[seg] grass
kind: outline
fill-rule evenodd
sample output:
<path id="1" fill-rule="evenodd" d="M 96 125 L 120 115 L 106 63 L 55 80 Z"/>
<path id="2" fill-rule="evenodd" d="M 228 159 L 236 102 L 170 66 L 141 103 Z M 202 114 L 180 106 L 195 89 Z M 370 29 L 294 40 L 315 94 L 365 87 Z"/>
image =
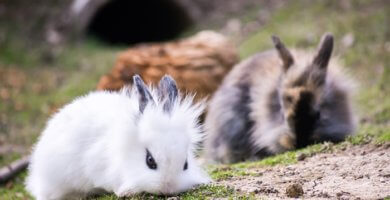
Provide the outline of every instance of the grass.
<path id="1" fill-rule="evenodd" d="M 94 41 L 86 41 L 86 43 L 81 45 L 71 45 L 56 53 L 55 60 L 48 63 L 41 58 L 33 61 L 29 61 L 30 65 L 23 62 L 16 62 L 12 64 L 6 63 L 12 59 L 8 54 L 0 54 L 0 69 L 7 71 L 17 71 L 19 75 L 17 80 L 2 83 L 0 79 L 0 84 L 14 84 L 7 88 L 10 94 L 9 99 L 3 101 L 0 110 L 5 116 L 7 124 L 4 129 L 0 129 L 0 136 L 3 134 L 7 143 L 19 145 L 30 146 L 34 143 L 35 139 L 39 134 L 49 116 L 58 108 L 62 105 L 70 101 L 74 98 L 95 89 L 100 76 L 107 72 L 113 66 L 117 53 L 121 48 L 114 48 L 105 46 Z M 28 59 L 23 57 L 29 57 L 30 52 L 18 48 L 21 60 Z M 35 49 L 31 52 L 41 52 L 46 50 L 42 49 Z M 0 47 L 0 52 L 5 50 L 9 47 Z M 16 105 L 20 105 L 23 107 L 18 109 Z"/>
<path id="2" fill-rule="evenodd" d="M 6 200 L 23 199 L 32 199 L 32 197 L 28 194 L 24 188 L 24 181 L 27 174 L 28 173 L 24 172 L 19 175 L 19 176 L 12 180 L 13 181 L 6 184 L 1 187 L 0 188 L 0 198 Z"/>
<path id="3" fill-rule="evenodd" d="M 203 199 L 207 199 L 220 198 L 232 196 L 239 196 L 245 199 L 249 199 L 249 196 L 242 195 L 236 193 L 233 189 L 224 187 L 222 186 L 209 185 L 205 185 L 198 188 L 184 193 L 180 195 L 180 199 L 184 200 Z M 140 200 L 143 199 L 165 199 L 168 197 L 148 194 L 143 193 L 128 199 Z M 117 199 L 115 196 L 111 195 L 106 195 L 97 199 L 102 200 L 108 200 Z"/>
<path id="4" fill-rule="evenodd" d="M 4 155 L 0 155 L 0 166 L 3 166 L 8 164 L 15 160 L 19 159 L 20 157 L 21 159 L 21 155 L 18 153 L 12 152 L 14 153 L 8 153 L 5 157 Z"/>
<path id="5" fill-rule="evenodd" d="M 260 167 L 293 164 L 297 162 L 297 156 L 301 154 L 312 155 L 323 152 L 331 151 L 346 144 L 359 145 L 369 143 L 385 143 L 390 142 L 390 85 L 389 30 L 389 26 L 385 26 L 390 12 L 389 6 L 376 5 L 379 1 L 369 1 L 363 0 L 351 1 L 350 8 L 344 8 L 336 1 L 290 1 L 287 5 L 272 13 L 270 21 L 243 41 L 239 47 L 240 58 L 245 58 L 255 53 L 273 47 L 269 35 L 278 34 L 287 45 L 300 48 L 315 48 L 321 35 L 325 32 L 332 32 L 336 39 L 335 54 L 340 55 L 341 59 L 356 78 L 362 83 L 356 96 L 358 112 L 362 119 L 356 135 L 348 138 L 346 142 L 335 145 L 327 143 L 313 145 L 303 149 L 288 152 L 258 161 L 246 162 L 230 165 L 209 166 L 208 171 L 214 180 L 227 180 L 236 177 L 262 176 L 255 173 L 251 169 Z M 22 88 L 11 88 L 11 99 L 0 103 L 0 120 L 3 113 L 7 118 L 7 128 L 0 128 L 0 143 L 2 138 L 9 143 L 30 146 L 38 135 L 46 120 L 55 109 L 68 102 L 75 97 L 94 89 L 100 76 L 109 70 L 113 66 L 117 53 L 123 48 L 114 48 L 105 46 L 93 40 L 89 40 L 82 44 L 71 44 L 65 48 L 53 51 L 44 47 L 34 48 L 34 51 L 24 48 L 23 43 L 16 38 L 9 37 L 0 47 L 0 69 L 16 68 L 26 74 L 26 79 Z M 208 185 L 179 195 L 179 199 L 199 199 L 216 198 L 239 199 L 253 199 L 254 195 L 237 193 L 233 189 L 222 186 Z M 0 199 L 30 199 L 22 184 L 26 174 L 23 173 L 7 185 L 0 186 Z M 21 156 L 13 154 L 0 156 L 0 166 Z M 351 47 L 342 46 L 342 40 L 348 34 L 353 34 L 354 41 Z M 140 194 L 131 199 L 165 199 L 165 197 L 144 194 Z M 250 22 L 256 15 L 252 11 L 242 18 L 245 23 Z M 95 199 L 105 200 L 117 199 L 114 195 L 106 195 Z M 44 89 L 37 91 L 33 88 L 40 84 Z M 23 105 L 23 110 L 18 110 L 15 103 Z"/>

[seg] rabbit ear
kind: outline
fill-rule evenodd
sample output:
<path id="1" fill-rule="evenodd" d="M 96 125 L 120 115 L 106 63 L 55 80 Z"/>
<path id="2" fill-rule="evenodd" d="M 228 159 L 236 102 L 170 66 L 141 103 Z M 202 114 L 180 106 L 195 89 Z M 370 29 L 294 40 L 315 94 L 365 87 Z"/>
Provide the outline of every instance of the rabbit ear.
<path id="1" fill-rule="evenodd" d="M 322 86 L 325 82 L 326 78 L 327 68 L 332 52 L 333 48 L 333 37 L 331 34 L 327 33 L 322 38 L 316 55 L 313 60 L 311 68 L 311 76 L 310 78 L 312 83 L 317 86 Z"/>
<path id="2" fill-rule="evenodd" d="M 178 91 L 177 86 L 175 81 L 171 76 L 167 75 L 166 75 L 160 80 L 158 90 L 159 98 L 164 101 L 164 103 L 163 107 L 164 111 L 169 112 L 172 110 L 174 103 L 176 100 L 178 95 Z"/>
<path id="3" fill-rule="evenodd" d="M 323 35 L 319 46 L 318 49 L 317 55 L 315 57 L 313 61 L 313 65 L 317 66 L 321 69 L 325 69 L 327 66 L 331 56 L 333 48 L 333 35 L 329 33 Z"/>
<path id="4" fill-rule="evenodd" d="M 272 40 L 276 49 L 278 52 L 279 56 L 282 60 L 283 61 L 283 65 L 284 71 L 287 71 L 290 66 L 294 63 L 294 60 L 290 52 L 281 41 L 280 38 L 274 35 L 272 36 Z"/>
<path id="5" fill-rule="evenodd" d="M 139 109 L 142 114 L 143 112 L 146 107 L 148 103 L 150 103 L 154 104 L 154 101 L 152 96 L 144 82 L 139 75 L 135 75 L 134 77 L 133 75 L 133 83 L 135 86 L 138 92 L 139 104 Z"/>

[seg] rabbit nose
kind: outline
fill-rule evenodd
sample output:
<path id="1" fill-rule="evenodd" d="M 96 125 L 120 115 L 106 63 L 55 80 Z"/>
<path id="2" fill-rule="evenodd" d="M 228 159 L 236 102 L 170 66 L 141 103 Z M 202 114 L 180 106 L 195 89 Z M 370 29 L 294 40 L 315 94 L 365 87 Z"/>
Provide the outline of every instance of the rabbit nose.
<path id="1" fill-rule="evenodd" d="M 319 110 L 313 110 L 313 116 L 315 120 L 316 121 L 317 121 L 321 118 L 321 114 Z"/>
<path id="2" fill-rule="evenodd" d="M 321 114 L 318 110 L 316 113 L 316 118 L 319 119 L 321 118 Z"/>
<path id="3" fill-rule="evenodd" d="M 170 182 L 167 182 L 163 183 L 163 185 L 161 193 L 166 194 L 172 194 L 174 191 L 174 184 L 173 184 Z"/>

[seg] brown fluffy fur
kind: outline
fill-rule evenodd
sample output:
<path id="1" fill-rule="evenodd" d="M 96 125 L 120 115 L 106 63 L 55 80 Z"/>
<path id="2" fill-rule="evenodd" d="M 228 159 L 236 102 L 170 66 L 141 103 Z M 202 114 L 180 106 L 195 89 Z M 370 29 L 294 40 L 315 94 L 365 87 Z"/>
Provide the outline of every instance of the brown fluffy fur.
<path id="1" fill-rule="evenodd" d="M 210 103 L 205 123 L 207 135 L 205 146 L 206 156 L 211 160 L 228 163 L 241 161 L 249 159 L 256 159 L 319 142 L 328 141 L 338 142 L 344 140 L 346 136 L 353 133 L 355 126 L 355 121 L 351 106 L 351 93 L 353 89 L 353 82 L 342 70 L 336 58 L 329 60 L 333 47 L 333 37 L 328 33 L 323 39 L 316 52 L 296 50 L 288 50 L 277 37 L 273 37 L 275 49 L 257 54 L 237 64 L 224 80 L 222 85 L 214 95 Z"/>

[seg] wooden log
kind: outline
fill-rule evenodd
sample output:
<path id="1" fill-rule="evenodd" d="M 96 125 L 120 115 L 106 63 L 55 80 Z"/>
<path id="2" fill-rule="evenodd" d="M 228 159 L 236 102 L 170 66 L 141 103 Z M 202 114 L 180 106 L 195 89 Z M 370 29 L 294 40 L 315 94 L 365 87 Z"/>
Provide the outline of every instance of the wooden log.
<path id="1" fill-rule="evenodd" d="M 11 163 L 11 164 L 1 168 L 0 171 L 0 184 L 5 183 L 8 181 L 20 172 L 26 168 L 27 168 L 29 161 L 30 156 L 26 156 L 22 158 Z"/>
<path id="2" fill-rule="evenodd" d="M 139 73 L 148 84 L 157 84 L 161 77 L 166 74 L 171 75 L 176 80 L 181 91 L 196 93 L 198 98 L 208 96 L 214 92 L 220 84 L 224 77 L 239 59 L 236 49 L 227 38 L 218 33 L 210 31 L 203 31 L 191 37 L 177 41 L 163 43 L 147 44 L 142 45 L 131 48 L 120 54 L 111 72 L 101 77 L 100 81 L 97 87 L 100 90 L 118 90 L 126 84 L 132 84 L 132 76 Z"/>

